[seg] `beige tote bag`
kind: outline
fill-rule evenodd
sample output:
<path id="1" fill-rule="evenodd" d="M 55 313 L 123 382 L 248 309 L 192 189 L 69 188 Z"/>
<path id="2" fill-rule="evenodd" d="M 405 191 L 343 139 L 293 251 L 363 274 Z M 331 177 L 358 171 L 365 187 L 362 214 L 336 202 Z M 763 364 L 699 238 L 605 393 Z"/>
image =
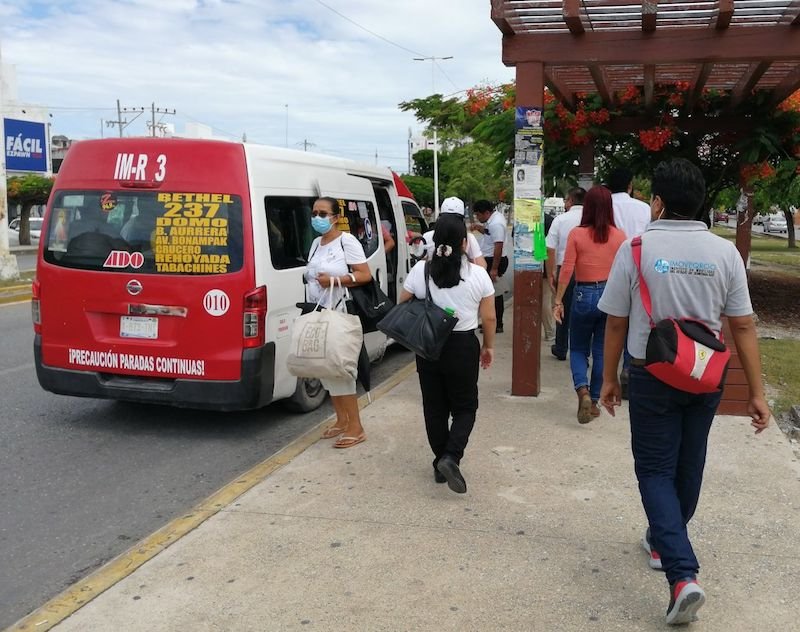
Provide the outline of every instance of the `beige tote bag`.
<path id="1" fill-rule="evenodd" d="M 298 317 L 293 323 L 291 348 L 287 360 L 287 368 L 292 375 L 306 378 L 329 379 L 356 378 L 358 361 L 363 341 L 363 334 L 359 316 L 347 314 L 343 299 L 335 308 L 332 304 L 334 283 L 332 278 L 327 304 L 324 309 L 317 311 L 324 297 L 320 298 L 314 311 Z"/>

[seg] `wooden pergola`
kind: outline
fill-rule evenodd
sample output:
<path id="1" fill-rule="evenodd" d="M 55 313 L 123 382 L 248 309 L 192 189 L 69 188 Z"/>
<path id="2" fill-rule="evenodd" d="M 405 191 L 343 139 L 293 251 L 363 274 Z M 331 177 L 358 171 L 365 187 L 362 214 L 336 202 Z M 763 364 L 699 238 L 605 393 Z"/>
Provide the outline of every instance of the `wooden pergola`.
<path id="1" fill-rule="evenodd" d="M 574 109 L 578 92 L 597 93 L 609 108 L 614 106 L 617 94 L 632 85 L 642 88 L 645 112 L 653 106 L 657 84 L 687 83 L 691 91 L 680 113 L 682 130 L 729 131 L 749 123 L 736 117 L 733 109 L 754 90 L 767 91 L 776 106 L 800 88 L 800 0 L 491 0 L 491 18 L 502 33 L 502 60 L 508 66 L 516 67 L 517 106 L 543 107 L 545 85 L 567 108 Z M 539 395 L 540 384 L 542 272 L 519 270 L 515 273 L 514 334 L 512 393 L 516 395 Z M 731 91 L 729 113 L 711 119 L 701 116 L 696 108 L 705 88 Z M 645 118 L 615 120 L 610 130 L 622 133 L 636 131 L 653 123 Z M 729 374 L 726 400 L 738 400 L 746 389 L 736 369 Z M 592 173 L 593 157 L 590 150 L 581 158 L 581 172 Z M 720 412 L 742 412 L 740 405 L 723 405 Z M 749 223 L 746 237 L 749 250 Z"/>

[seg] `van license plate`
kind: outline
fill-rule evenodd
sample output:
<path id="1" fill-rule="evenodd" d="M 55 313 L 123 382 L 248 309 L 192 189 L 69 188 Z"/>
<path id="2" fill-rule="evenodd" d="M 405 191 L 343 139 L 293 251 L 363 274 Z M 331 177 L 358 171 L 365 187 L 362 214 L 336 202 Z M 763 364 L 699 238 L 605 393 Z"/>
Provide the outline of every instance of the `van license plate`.
<path id="1" fill-rule="evenodd" d="M 158 319 L 150 317 L 121 316 L 120 327 L 120 336 L 132 338 L 155 339 L 158 337 Z"/>

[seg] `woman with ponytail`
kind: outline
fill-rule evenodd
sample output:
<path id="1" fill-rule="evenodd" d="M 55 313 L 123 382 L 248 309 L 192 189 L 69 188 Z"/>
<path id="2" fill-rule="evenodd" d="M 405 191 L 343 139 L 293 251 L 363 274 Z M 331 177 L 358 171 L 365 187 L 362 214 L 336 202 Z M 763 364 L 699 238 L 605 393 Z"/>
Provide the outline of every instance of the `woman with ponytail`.
<path id="1" fill-rule="evenodd" d="M 478 384 L 479 367 L 488 368 L 492 362 L 496 321 L 493 284 L 485 268 L 469 262 L 465 254 L 467 243 L 466 226 L 461 222 L 438 222 L 433 236 L 434 252 L 431 262 L 418 262 L 407 277 L 399 302 L 403 302 L 415 297 L 423 300 L 426 295 L 426 265 L 431 298 L 436 305 L 457 317 L 458 321 L 437 361 L 429 361 L 417 356 L 417 367 L 421 389 L 427 435 L 433 454 L 434 479 L 438 483 L 448 483 L 449 488 L 458 493 L 466 493 L 466 483 L 460 471 L 460 463 L 476 418 L 478 403 Z M 483 345 L 479 343 L 476 333 L 480 316 L 483 327 Z"/>

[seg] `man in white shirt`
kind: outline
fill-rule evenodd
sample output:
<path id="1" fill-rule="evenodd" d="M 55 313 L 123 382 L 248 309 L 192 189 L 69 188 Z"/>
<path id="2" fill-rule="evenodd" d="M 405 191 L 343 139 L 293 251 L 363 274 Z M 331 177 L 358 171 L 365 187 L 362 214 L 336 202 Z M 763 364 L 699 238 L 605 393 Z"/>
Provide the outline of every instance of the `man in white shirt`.
<path id="1" fill-rule="evenodd" d="M 508 269 L 508 257 L 506 239 L 507 223 L 503 213 L 495 209 L 491 202 L 487 200 L 477 200 L 473 207 L 473 214 L 482 224 L 472 224 L 472 230 L 482 233 L 481 246 L 481 251 L 486 261 L 488 272 L 494 284 Z M 498 292 L 495 301 L 497 320 L 496 333 L 503 333 L 504 296 L 502 292 Z"/>
<path id="2" fill-rule="evenodd" d="M 466 253 L 469 260 L 485 269 L 487 265 L 486 261 L 483 256 L 478 241 L 472 233 L 468 231 L 467 236 L 467 248 Z M 463 219 L 465 215 L 465 206 L 462 200 L 456 197 L 449 197 L 444 200 L 440 207 L 440 220 L 442 215 L 449 214 L 459 216 Z M 435 248 L 433 240 L 434 230 L 430 230 L 423 234 L 426 256 L 428 260 L 432 259 Z"/>
<path id="3" fill-rule="evenodd" d="M 633 174 L 629 169 L 620 167 L 612 171 L 608 179 L 608 187 L 611 191 L 615 225 L 624 232 L 629 240 L 643 234 L 651 222 L 651 213 L 649 205 L 630 196 L 632 189 Z M 627 392 L 630 357 L 626 345 L 623 358 L 623 369 L 620 376 L 622 387 L 623 398 L 627 398 Z"/>
<path id="4" fill-rule="evenodd" d="M 650 209 L 649 205 L 641 201 L 631 197 L 633 174 L 628 168 L 617 168 L 610 173 L 608 180 L 608 188 L 611 190 L 615 225 L 625 233 L 628 239 L 641 235 L 647 228 L 651 220 Z"/>
<path id="5" fill-rule="evenodd" d="M 551 290 L 551 297 L 555 294 L 560 269 L 564 259 L 569 232 L 575 227 L 579 226 L 582 220 L 583 208 L 582 204 L 586 191 L 580 187 L 576 187 L 569 190 L 565 200 L 565 212 L 554 219 L 546 239 L 548 257 L 547 264 L 548 278 L 547 282 Z M 569 319 L 574 283 L 574 279 L 569 282 L 562 300 L 564 307 L 564 315 L 560 324 L 556 323 L 556 335 L 555 342 L 551 347 L 551 354 L 561 361 L 566 360 L 569 346 Z M 544 306 L 545 309 L 553 306 Z"/>

